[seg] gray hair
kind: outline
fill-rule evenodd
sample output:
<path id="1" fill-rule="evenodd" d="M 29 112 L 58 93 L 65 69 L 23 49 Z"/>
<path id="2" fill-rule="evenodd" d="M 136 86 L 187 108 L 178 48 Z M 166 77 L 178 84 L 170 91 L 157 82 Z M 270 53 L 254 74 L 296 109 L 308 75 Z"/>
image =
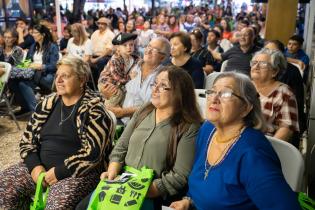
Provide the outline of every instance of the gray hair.
<path id="1" fill-rule="evenodd" d="M 88 63 L 83 61 L 82 59 L 74 57 L 75 56 L 66 56 L 61 59 L 61 60 L 57 62 L 57 68 L 61 65 L 69 65 L 76 75 L 86 83 L 89 79 L 91 74 L 91 71 L 90 67 Z"/>
<path id="2" fill-rule="evenodd" d="M 287 69 L 287 62 L 283 54 L 280 50 L 273 50 L 265 48 L 263 48 L 263 49 L 255 53 L 254 56 L 255 57 L 262 54 L 270 56 L 270 62 L 272 69 L 273 69 L 279 72 L 278 73 L 277 76 L 283 73 L 281 72 L 284 71 Z"/>
<path id="3" fill-rule="evenodd" d="M 165 52 L 165 59 L 168 59 L 170 56 L 171 46 L 169 40 L 164 37 L 160 36 L 161 37 L 158 37 L 152 40 L 159 40 L 157 41 L 161 42 L 162 50 L 164 54 Z"/>
<path id="4" fill-rule="evenodd" d="M 214 82 L 214 85 L 219 79 L 228 77 L 233 79 L 234 80 L 239 91 L 240 96 L 245 100 L 245 102 L 248 106 L 252 106 L 252 108 L 250 112 L 249 112 L 247 116 L 245 116 L 243 120 L 246 126 L 251 127 L 252 127 L 259 130 L 264 131 L 265 127 L 265 121 L 264 117 L 262 113 L 261 106 L 259 98 L 259 95 L 254 85 L 248 76 L 244 74 L 235 72 L 223 72 L 219 75 L 218 75 Z"/>

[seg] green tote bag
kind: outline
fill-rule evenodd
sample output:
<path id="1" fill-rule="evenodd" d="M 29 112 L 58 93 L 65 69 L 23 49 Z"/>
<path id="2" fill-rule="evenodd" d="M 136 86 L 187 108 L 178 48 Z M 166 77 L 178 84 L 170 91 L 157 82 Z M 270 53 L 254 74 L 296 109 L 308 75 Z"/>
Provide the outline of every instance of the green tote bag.
<path id="1" fill-rule="evenodd" d="M 139 170 L 133 168 L 125 165 L 124 170 L 125 171 L 117 180 L 101 180 L 93 194 L 90 200 L 88 210 L 140 210 L 144 200 L 147 192 L 152 181 L 154 174 L 153 170 L 148 168 L 144 167 Z"/>
<path id="2" fill-rule="evenodd" d="M 33 200 L 33 201 L 30 206 L 30 210 L 44 210 L 46 206 L 46 202 L 48 195 L 49 191 L 49 187 L 48 186 L 45 192 L 43 192 L 44 190 L 42 185 L 45 175 L 45 173 L 41 173 L 39 176 L 39 177 L 36 184 L 36 189 L 35 196 Z"/>

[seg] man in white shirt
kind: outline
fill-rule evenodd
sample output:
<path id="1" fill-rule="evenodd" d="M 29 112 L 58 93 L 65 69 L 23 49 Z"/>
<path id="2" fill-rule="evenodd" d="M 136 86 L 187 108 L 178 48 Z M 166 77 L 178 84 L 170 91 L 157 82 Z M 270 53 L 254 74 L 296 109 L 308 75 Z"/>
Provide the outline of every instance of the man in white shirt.
<path id="1" fill-rule="evenodd" d="M 164 67 L 163 63 L 170 55 L 170 43 L 166 38 L 162 37 L 158 37 L 150 41 L 149 45 L 145 48 L 143 61 L 141 60 L 131 69 L 130 74 L 132 79 L 125 85 L 126 91 L 126 95 L 122 107 L 118 106 L 114 107 L 106 107 L 110 110 L 115 114 L 117 118 L 121 118 L 121 121 L 126 125 L 130 118 L 134 113 L 137 109 L 145 103 L 150 101 L 151 97 L 151 84 L 154 83 L 155 78 L 159 71 Z M 110 95 L 111 91 L 115 91 L 113 87 L 108 86 L 107 91 Z"/>
<path id="2" fill-rule="evenodd" d="M 92 45 L 93 53 L 91 61 L 92 74 L 93 74 L 94 81 L 98 81 L 98 78 L 105 65 L 106 65 L 112 54 L 113 50 L 113 48 L 112 41 L 115 36 L 115 34 L 111 31 L 110 24 L 111 26 L 111 22 L 108 18 L 102 17 L 100 18 L 99 18 L 97 22 L 98 28 L 91 36 Z"/>

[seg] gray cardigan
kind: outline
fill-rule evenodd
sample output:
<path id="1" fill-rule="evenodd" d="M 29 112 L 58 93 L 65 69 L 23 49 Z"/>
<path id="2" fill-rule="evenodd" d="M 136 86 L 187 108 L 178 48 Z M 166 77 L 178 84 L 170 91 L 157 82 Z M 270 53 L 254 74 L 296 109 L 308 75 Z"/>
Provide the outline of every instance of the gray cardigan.
<path id="1" fill-rule="evenodd" d="M 116 145 L 110 156 L 110 162 L 119 162 L 138 169 L 144 166 L 146 166 L 154 170 L 156 176 L 155 177 L 154 182 L 162 195 L 162 196 L 169 195 L 174 195 L 184 188 L 187 183 L 188 176 L 192 168 L 194 159 L 195 145 L 195 139 L 199 129 L 200 125 L 193 124 L 189 127 L 188 131 L 184 133 L 178 144 L 176 159 L 175 163 L 171 171 L 166 171 L 166 156 L 169 139 L 170 139 L 171 127 L 169 118 L 155 125 L 155 110 L 148 114 L 136 129 L 135 124 L 142 109 L 133 115 L 134 116 L 128 124 L 125 130 Z"/>

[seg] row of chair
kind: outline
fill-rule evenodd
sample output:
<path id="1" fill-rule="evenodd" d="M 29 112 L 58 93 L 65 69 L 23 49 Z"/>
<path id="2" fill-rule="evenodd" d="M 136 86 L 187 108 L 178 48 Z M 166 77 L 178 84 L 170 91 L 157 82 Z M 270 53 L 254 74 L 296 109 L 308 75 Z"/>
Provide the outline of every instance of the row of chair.
<path id="1" fill-rule="evenodd" d="M 11 116 L 15 123 L 18 129 L 20 130 L 20 127 L 18 123 L 12 108 L 11 106 L 11 102 L 13 101 L 10 101 L 7 95 L 7 84 L 10 77 L 11 70 L 12 68 L 11 64 L 6 62 L 0 62 L 0 66 L 4 66 L 5 72 L 0 78 L 0 84 L 1 82 L 0 89 L 0 104 L 4 104 L 6 107 L 6 111 L 4 114 Z"/>

